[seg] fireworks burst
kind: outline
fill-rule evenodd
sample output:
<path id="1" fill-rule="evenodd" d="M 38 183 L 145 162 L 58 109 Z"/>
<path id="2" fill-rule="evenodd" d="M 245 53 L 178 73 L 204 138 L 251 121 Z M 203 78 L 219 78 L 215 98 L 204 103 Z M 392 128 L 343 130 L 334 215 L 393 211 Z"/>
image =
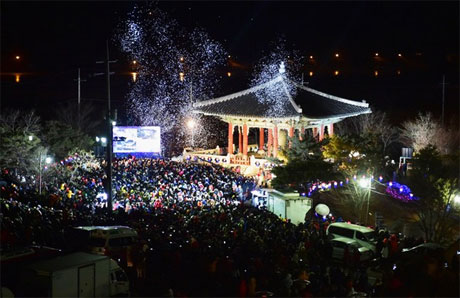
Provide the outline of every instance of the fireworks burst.
<path id="1" fill-rule="evenodd" d="M 277 116 L 286 106 L 282 103 L 286 102 L 279 99 L 282 97 L 287 97 L 286 92 L 290 94 L 293 98 L 296 94 L 296 88 L 292 82 L 300 82 L 299 76 L 301 64 L 301 56 L 295 51 L 287 51 L 285 39 L 280 38 L 275 42 L 273 44 L 273 50 L 267 55 L 261 58 L 255 67 L 254 70 L 251 82 L 252 87 L 263 84 L 275 79 L 281 75 L 285 78 L 284 80 L 275 82 L 267 87 L 256 92 L 256 96 L 260 102 L 270 105 L 270 107 L 266 113 L 266 116 Z M 284 73 L 280 73 L 280 68 L 282 64 L 284 67 Z"/>
<path id="2" fill-rule="evenodd" d="M 172 143 L 179 148 L 190 134 L 186 123 L 192 117 L 197 124 L 204 121 L 200 115 L 192 113 L 192 103 L 197 100 L 207 99 L 213 96 L 221 76 L 217 71 L 218 67 L 226 64 L 226 52 L 219 43 L 211 39 L 205 31 L 198 29 L 189 32 L 180 26 L 178 22 L 159 9 L 140 5 L 134 8 L 127 18 L 121 25 L 116 40 L 122 49 L 131 59 L 136 61 L 138 76 L 137 81 L 133 82 L 127 96 L 128 102 L 128 113 L 137 125 L 154 125 L 161 126 L 162 132 L 163 146 L 166 151 L 170 151 Z M 203 146 L 207 140 L 213 139 L 207 134 L 216 130 L 208 125 L 196 125 L 194 129 L 195 143 Z"/>

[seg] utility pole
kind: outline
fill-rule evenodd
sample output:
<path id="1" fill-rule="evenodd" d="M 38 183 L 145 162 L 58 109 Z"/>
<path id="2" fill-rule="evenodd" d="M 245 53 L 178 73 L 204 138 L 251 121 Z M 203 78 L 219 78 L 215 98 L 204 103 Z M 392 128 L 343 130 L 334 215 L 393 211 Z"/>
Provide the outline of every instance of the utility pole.
<path id="1" fill-rule="evenodd" d="M 112 213 L 112 152 L 113 150 L 112 145 L 113 137 L 111 113 L 110 85 L 110 63 L 114 63 L 117 61 L 110 61 L 109 56 L 109 52 L 108 39 L 106 42 L 106 61 L 99 61 L 95 63 L 106 63 L 107 88 L 107 114 L 106 118 L 107 132 L 107 151 L 106 158 L 107 162 L 106 169 L 107 180 L 106 187 L 108 211 L 110 213 Z"/>
<path id="2" fill-rule="evenodd" d="M 73 81 L 77 81 L 78 94 L 77 98 L 78 97 L 78 128 L 80 131 L 81 127 L 81 83 L 82 81 L 85 82 L 86 80 L 81 80 L 80 73 L 80 68 L 78 68 L 78 77 Z"/>
<path id="3" fill-rule="evenodd" d="M 445 75 L 443 75 L 443 80 L 441 84 L 442 86 L 442 106 L 441 123 L 444 128 L 444 123 L 445 107 L 445 87 L 446 83 L 445 82 Z"/>

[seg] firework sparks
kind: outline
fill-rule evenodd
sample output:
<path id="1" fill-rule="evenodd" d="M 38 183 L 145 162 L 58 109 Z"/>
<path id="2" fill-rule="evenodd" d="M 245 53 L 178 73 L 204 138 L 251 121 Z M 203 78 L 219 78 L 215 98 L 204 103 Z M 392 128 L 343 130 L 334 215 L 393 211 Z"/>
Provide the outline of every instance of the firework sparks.
<path id="1" fill-rule="evenodd" d="M 281 81 L 277 81 L 267 87 L 256 92 L 257 99 L 262 103 L 270 105 L 270 108 L 266 111 L 266 116 L 276 116 L 287 107 L 283 104 L 288 101 L 284 101 L 279 99 L 287 96 L 286 93 L 289 93 L 291 97 L 295 96 L 296 89 L 294 85 L 291 81 L 299 82 L 299 78 L 296 75 L 299 71 L 301 57 L 294 51 L 288 51 L 286 48 L 284 39 L 279 38 L 274 44 L 273 50 L 267 55 L 260 59 L 257 65 L 255 66 L 251 83 L 252 87 L 263 84 L 275 79 L 282 75 L 285 79 Z M 281 65 L 284 65 L 284 73 L 279 72 Z"/>
<path id="2" fill-rule="evenodd" d="M 168 144 L 183 145 L 189 133 L 186 123 L 187 119 L 194 118 L 196 123 L 203 123 L 202 116 L 192 113 L 192 103 L 197 100 L 203 100 L 213 96 L 221 76 L 217 73 L 216 68 L 226 64 L 227 53 L 219 43 L 211 39 L 204 30 L 198 29 L 188 32 L 164 12 L 158 9 L 147 6 L 137 6 L 121 25 L 116 40 L 124 52 L 128 54 L 130 59 L 137 61 L 137 81 L 133 82 L 127 96 L 128 104 L 128 113 L 137 125 L 156 125 L 161 126 L 166 151 L 172 147 Z M 193 128 L 197 145 L 207 145 L 203 143 L 210 139 L 207 135 L 210 131 L 215 131 L 208 125 L 197 125 Z"/>

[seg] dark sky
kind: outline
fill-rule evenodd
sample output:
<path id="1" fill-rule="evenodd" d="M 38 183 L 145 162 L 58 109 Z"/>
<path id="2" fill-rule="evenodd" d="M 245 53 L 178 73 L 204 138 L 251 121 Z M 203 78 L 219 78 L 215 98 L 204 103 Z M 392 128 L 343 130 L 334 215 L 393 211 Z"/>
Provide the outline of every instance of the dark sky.
<path id="1" fill-rule="evenodd" d="M 442 74 L 446 74 L 446 107 L 450 114 L 458 117 L 459 105 L 458 81 L 459 23 L 459 5 L 457 1 L 443 2 L 335 2 L 321 1 L 277 2 L 187 2 L 161 1 L 157 4 L 186 27 L 201 26 L 215 39 L 223 43 L 235 61 L 249 68 L 244 72 L 230 69 L 236 74 L 222 88 L 221 93 L 235 92 L 247 87 L 245 79 L 250 72 L 250 66 L 265 52 L 270 51 L 269 44 L 280 34 L 284 35 L 289 44 L 306 55 L 314 55 L 317 62 L 313 65 L 306 64 L 304 72 L 314 71 L 315 75 L 308 79 L 310 86 L 331 94 L 359 100 L 365 99 L 379 109 L 390 112 L 395 120 L 400 121 L 412 116 L 419 110 L 431 110 L 438 115 L 440 111 Z M 82 2 L 23 2 L 1 1 L 1 86 L 2 108 L 36 109 L 43 114 L 58 103 L 76 100 L 76 85 L 74 81 L 78 67 L 82 67 L 82 77 L 87 78 L 89 74 L 104 71 L 95 61 L 104 59 L 106 39 L 113 37 L 115 28 L 133 6 L 135 2 Z M 115 106 L 122 110 L 128 83 L 130 79 L 128 60 L 113 46 L 110 55 L 119 60 L 113 67 L 112 94 Z M 82 96 L 88 100 L 101 101 L 106 97 L 104 77 L 90 78 L 82 87 Z M 334 78 L 332 74 L 335 69 L 340 69 L 340 76 Z M 15 82 L 15 73 L 21 73 L 19 84 Z M 341 59 L 334 59 L 333 54 L 340 51 Z M 373 56 L 376 51 L 380 57 L 378 61 Z M 379 77 L 374 76 L 374 70 L 379 70 Z M 403 58 L 397 58 L 397 53 L 403 53 Z M 398 69 L 402 75 L 395 75 Z M 21 60 L 14 59 L 17 54 Z"/>

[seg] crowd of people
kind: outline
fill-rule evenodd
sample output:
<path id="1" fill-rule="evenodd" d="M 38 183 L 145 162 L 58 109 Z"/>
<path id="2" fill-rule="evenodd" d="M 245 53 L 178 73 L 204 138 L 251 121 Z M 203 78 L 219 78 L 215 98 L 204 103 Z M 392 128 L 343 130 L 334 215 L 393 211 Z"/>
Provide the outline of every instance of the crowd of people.
<path id="1" fill-rule="evenodd" d="M 445 285 L 434 270 L 421 275 L 427 280 L 434 280 L 416 288 L 405 278 L 401 269 L 393 268 L 392 262 L 361 263 L 357 261 L 337 262 L 331 259 L 332 248 L 326 237 L 321 223 L 314 220 L 295 225 L 264 209 L 257 208 L 245 203 L 250 197 L 250 192 L 256 187 L 255 180 L 244 177 L 219 166 L 189 162 L 177 162 L 161 159 L 139 158 L 130 157 L 114 160 L 113 167 L 114 211 L 109 215 L 104 195 L 104 184 L 106 180 L 102 167 L 85 167 L 77 170 L 75 183 L 55 180 L 46 189 L 46 195 L 40 197 L 29 187 L 8 179 L 11 173 L 3 173 L 6 181 L 0 188 L 1 200 L 1 248 L 34 244 L 66 248 L 65 233 L 67 227 L 82 225 L 126 225 L 136 229 L 143 244 L 134 261 L 138 270 L 134 283 L 134 293 L 143 296 L 271 296 L 351 296 L 355 295 L 390 296 L 400 296 L 427 295 L 439 293 Z M 380 239 L 382 248 L 392 249 L 386 257 L 397 258 L 398 246 L 395 239 L 386 235 Z M 376 282 L 370 282 L 369 274 L 373 270 L 381 272 Z M 64 166 L 73 167 L 71 160 Z"/>

